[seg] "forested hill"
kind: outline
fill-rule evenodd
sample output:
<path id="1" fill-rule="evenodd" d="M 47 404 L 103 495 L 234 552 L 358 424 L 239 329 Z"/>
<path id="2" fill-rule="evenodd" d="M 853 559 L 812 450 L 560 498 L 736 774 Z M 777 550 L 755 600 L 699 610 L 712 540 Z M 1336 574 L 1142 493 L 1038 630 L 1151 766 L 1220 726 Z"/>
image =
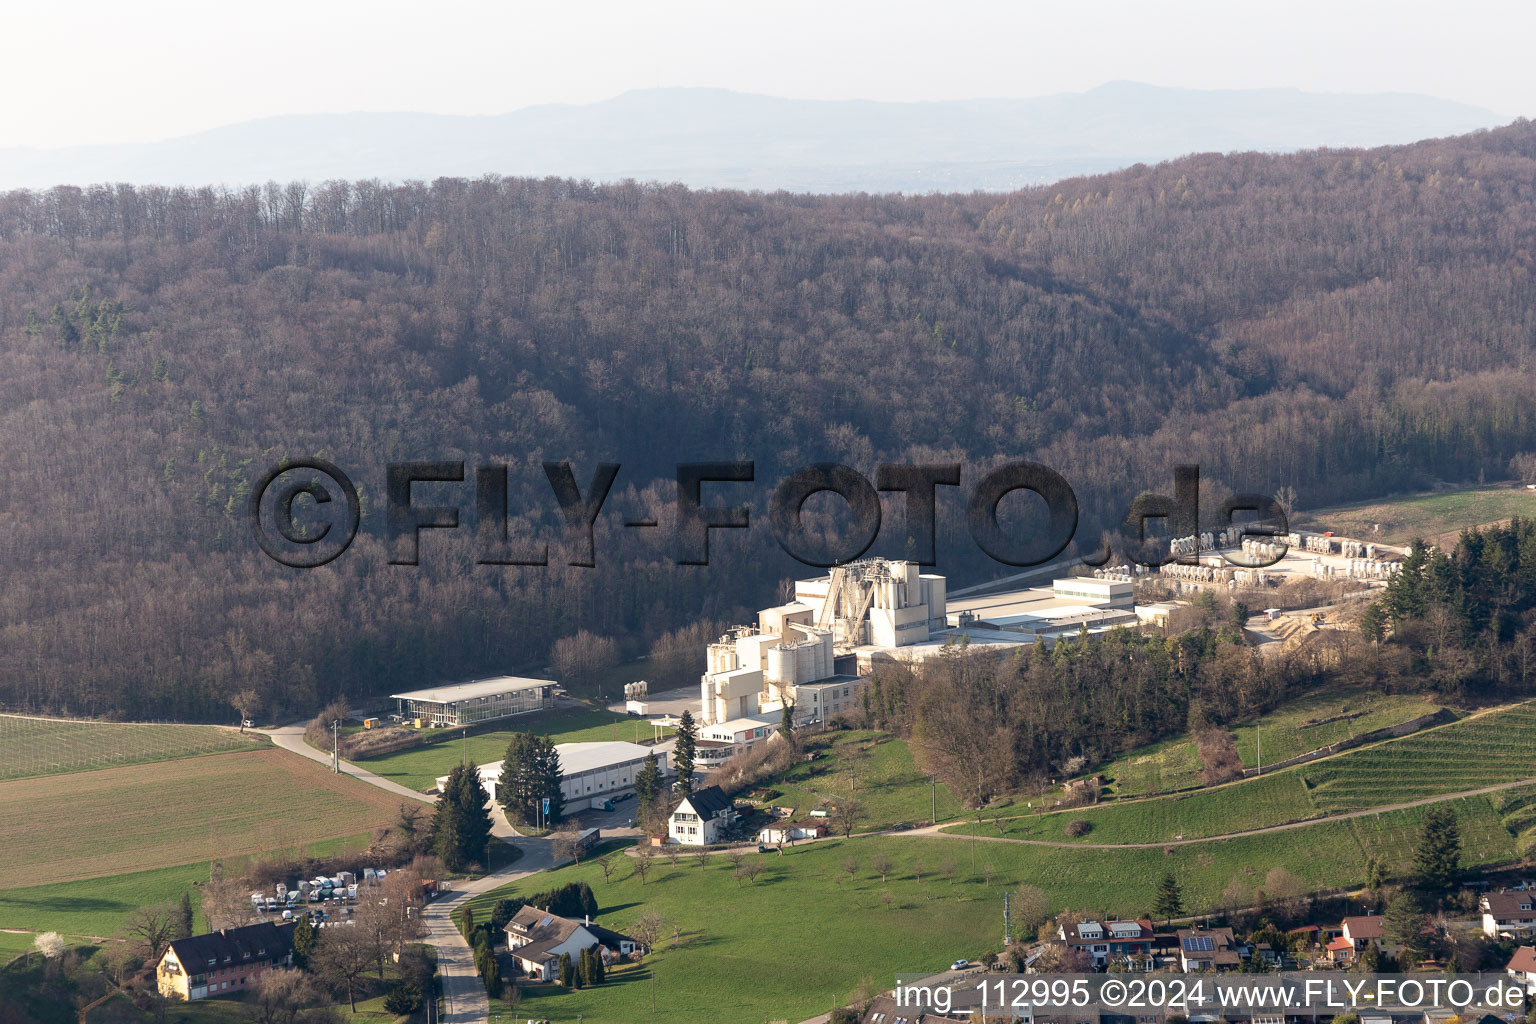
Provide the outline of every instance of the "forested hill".
<path id="1" fill-rule="evenodd" d="M 1091 516 L 1117 515 L 1140 488 L 1168 491 L 1176 462 L 1200 463 L 1210 510 L 1223 489 L 1295 488 L 1305 506 L 1451 479 L 1499 478 L 1514 454 L 1536 448 L 1532 267 L 1536 243 L 1536 127 L 1524 122 L 1471 136 L 1369 151 L 1195 157 L 1010 195 L 800 196 L 520 179 L 294 185 L 235 191 L 105 187 L 0 195 L 0 434 L 7 456 L 0 468 L 0 702 L 60 710 L 194 716 L 224 715 L 223 695 L 252 682 L 296 711 L 332 695 L 386 692 L 400 684 L 540 664 L 555 639 L 585 626 L 641 652 L 664 630 L 775 600 L 780 580 L 806 571 L 777 553 L 765 521 L 748 535 L 715 533 L 708 568 L 674 566 L 668 530 L 625 530 L 619 523 L 670 504 L 676 461 L 755 459 L 758 483 L 717 494 L 761 507 L 781 475 L 808 462 L 963 459 L 969 485 L 998 460 L 1029 456 L 1064 472 Z M 472 538 L 426 537 L 420 567 L 389 566 L 378 540 L 385 462 L 458 457 L 509 462 L 514 532 L 553 534 L 553 502 L 539 462 L 569 458 L 582 485 L 599 459 L 624 465 L 599 531 L 597 569 L 475 567 Z M 240 508 L 253 480 L 278 459 L 322 453 L 363 483 L 366 536 L 326 569 L 280 568 L 256 552 Z M 969 579 L 994 570 L 964 534 L 962 496 L 944 493 L 940 570 Z M 902 555 L 895 503 L 875 553 Z M 419 492 L 458 501 L 472 523 L 473 485 Z"/>

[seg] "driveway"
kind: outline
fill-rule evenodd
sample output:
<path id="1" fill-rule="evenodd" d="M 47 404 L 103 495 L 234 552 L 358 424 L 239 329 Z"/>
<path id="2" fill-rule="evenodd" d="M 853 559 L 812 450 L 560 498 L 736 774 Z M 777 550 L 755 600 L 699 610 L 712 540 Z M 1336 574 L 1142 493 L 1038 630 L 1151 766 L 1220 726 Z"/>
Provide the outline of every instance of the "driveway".
<path id="1" fill-rule="evenodd" d="M 266 735 L 279 747 L 327 766 L 331 765 L 331 755 L 316 749 L 304 741 L 305 723 L 299 723 L 271 729 L 250 730 Z M 341 772 L 397 795 L 430 804 L 436 803 L 434 798 L 408 788 L 343 760 L 340 765 Z"/>
<path id="2" fill-rule="evenodd" d="M 472 898 L 495 888 L 556 866 L 552 845 L 548 840 L 518 837 L 504 840 L 523 849 L 523 857 L 509 867 L 477 879 L 455 881 L 452 888 L 427 905 L 423 915 L 429 942 L 437 949 L 439 973 L 443 992 L 442 1024 L 483 1024 L 488 1020 L 489 1002 L 484 986 L 477 973 L 471 948 L 461 935 L 451 916 L 456 909 Z"/>
<path id="3" fill-rule="evenodd" d="M 424 909 L 423 918 L 428 942 L 437 949 L 444 1008 L 441 1024 L 485 1024 L 489 1019 L 489 1000 L 475 967 L 472 951 L 451 918 L 453 912 L 471 898 L 500 886 L 557 866 L 551 840 L 521 836 L 506 818 L 501 808 L 492 802 L 493 836 L 524 851 L 522 857 L 509 867 L 474 880 L 457 880 Z M 262 731 L 280 748 L 329 766 L 331 756 L 308 745 L 303 738 L 305 724 L 297 724 Z M 342 772 L 393 794 L 433 805 L 436 798 L 412 790 L 343 760 L 340 764 Z"/>

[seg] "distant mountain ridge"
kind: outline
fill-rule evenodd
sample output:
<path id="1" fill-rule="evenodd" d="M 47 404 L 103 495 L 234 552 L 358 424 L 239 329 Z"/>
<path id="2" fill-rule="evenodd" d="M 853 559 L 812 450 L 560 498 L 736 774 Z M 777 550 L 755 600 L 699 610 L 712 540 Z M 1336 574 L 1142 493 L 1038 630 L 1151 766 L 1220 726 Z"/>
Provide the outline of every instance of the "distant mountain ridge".
<path id="1" fill-rule="evenodd" d="M 1510 120 L 1484 108 L 1419 95 L 1310 93 L 1295 89 L 1192 90 L 1116 81 L 1085 92 L 1021 99 L 987 99 L 914 103 L 798 100 L 706 88 L 641 89 L 593 104 L 533 106 L 502 115 L 479 117 L 410 113 L 294 114 L 244 122 L 160 142 L 56 149 L 0 149 L 0 189 L 111 182 L 234 185 L 272 180 L 379 179 L 389 181 L 489 174 L 676 181 L 692 186 L 813 192 L 1006 190 L 1200 152 L 1290 151 L 1320 147 L 1368 147 L 1464 133 Z"/>

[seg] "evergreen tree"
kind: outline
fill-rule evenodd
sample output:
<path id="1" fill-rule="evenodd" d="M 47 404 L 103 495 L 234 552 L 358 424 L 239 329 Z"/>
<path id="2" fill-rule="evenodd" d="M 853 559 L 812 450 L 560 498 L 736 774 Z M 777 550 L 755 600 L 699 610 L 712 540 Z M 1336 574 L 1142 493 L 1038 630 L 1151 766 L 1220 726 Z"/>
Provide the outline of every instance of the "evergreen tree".
<path id="1" fill-rule="evenodd" d="M 428 848 L 443 860 L 445 867 L 450 871 L 459 871 L 463 868 L 459 802 L 457 796 L 455 777 L 458 772 L 455 768 L 439 797 L 430 830 Z"/>
<path id="2" fill-rule="evenodd" d="M 590 987 L 592 983 L 591 965 L 592 953 L 590 949 L 583 948 L 580 952 L 577 970 L 577 985 L 582 988 Z"/>
<path id="3" fill-rule="evenodd" d="M 178 938 L 188 938 L 193 934 L 194 922 L 193 910 L 189 894 L 183 891 L 178 907 L 177 928 Z"/>
<path id="4" fill-rule="evenodd" d="M 1366 863 L 1366 886 L 1373 891 L 1380 889 L 1385 880 L 1385 867 L 1381 860 L 1375 857 L 1369 857 Z"/>
<path id="5" fill-rule="evenodd" d="M 1182 915 L 1184 908 L 1181 888 L 1171 872 L 1164 875 L 1159 884 L 1153 908 L 1154 916 L 1163 916 L 1170 924 L 1174 917 Z"/>
<path id="6" fill-rule="evenodd" d="M 691 795 L 693 791 L 697 734 L 697 727 L 690 711 L 685 709 L 681 714 L 674 748 L 673 761 L 677 776 L 677 791 L 684 797 Z"/>
<path id="7" fill-rule="evenodd" d="M 595 948 L 592 950 L 591 975 L 591 984 L 600 984 L 604 982 L 605 978 L 605 969 L 602 958 L 602 953 L 600 948 Z"/>
<path id="8" fill-rule="evenodd" d="M 1351 969 L 1358 973 L 1378 973 L 1381 969 L 1381 953 L 1375 942 L 1368 942 L 1366 947 L 1357 958 Z"/>
<path id="9" fill-rule="evenodd" d="M 536 820 L 532 813 L 532 788 L 531 779 L 533 734 L 517 731 L 510 738 L 503 762 L 497 788 L 497 799 L 512 822 L 520 824 L 532 824 Z"/>
<path id="10" fill-rule="evenodd" d="M 492 827 L 491 815 L 485 804 L 485 795 L 478 771 L 473 765 L 459 765 L 451 771 L 438 800 L 430 832 L 429 848 L 441 858 L 449 870 L 458 871 L 485 854 Z"/>
<path id="11" fill-rule="evenodd" d="M 535 780 L 539 799 L 548 798 L 549 804 L 545 822 L 546 827 L 563 821 L 563 795 L 560 784 L 563 771 L 555 743 L 548 737 L 539 737 L 535 749 Z"/>
<path id="12" fill-rule="evenodd" d="M 785 739 L 793 745 L 795 741 L 795 733 L 794 714 L 797 704 L 785 699 L 782 706 L 780 729 Z"/>
<path id="13" fill-rule="evenodd" d="M 386 997 L 383 1005 L 387 1012 L 400 1016 L 405 1016 L 413 1013 L 422 1007 L 423 1003 L 421 994 L 419 989 L 408 983 L 402 983 L 395 986 Z"/>
<path id="14" fill-rule="evenodd" d="M 559 823 L 563 818 L 563 795 L 560 788 L 562 769 L 555 743 L 551 739 L 528 733 L 516 733 L 509 742 L 498 787 L 498 799 L 512 821 L 527 824 L 543 823 L 547 826 Z M 549 801 L 548 815 L 544 813 L 543 802 L 546 797 Z"/>
<path id="15" fill-rule="evenodd" d="M 1418 882 L 1425 890 L 1441 892 L 1451 889 L 1459 880 L 1461 864 L 1461 842 L 1458 823 L 1454 813 L 1446 807 L 1432 807 L 1426 811 L 1423 819 L 1418 846 L 1415 855 L 1415 868 Z"/>
<path id="16" fill-rule="evenodd" d="M 634 786 L 639 806 L 638 819 L 643 822 L 648 818 L 657 801 L 661 796 L 663 780 L 659 764 L 654 751 L 648 753 L 644 763 L 635 778 Z"/>
<path id="17" fill-rule="evenodd" d="M 457 795 L 459 806 L 459 836 L 461 861 L 465 864 L 487 859 L 488 844 L 491 838 L 493 823 L 487 803 L 486 793 L 477 768 L 470 763 L 459 767 L 461 778 Z"/>
<path id="18" fill-rule="evenodd" d="M 316 934 L 310 915 L 306 913 L 300 917 L 295 925 L 293 935 L 293 955 L 294 965 L 301 969 L 306 967 L 315 944 Z"/>
<path id="19" fill-rule="evenodd" d="M 1429 939 L 1426 933 L 1429 920 L 1418 899 L 1411 893 L 1401 892 L 1389 902 L 1383 915 L 1383 935 L 1390 942 L 1401 945 L 1404 949 L 1420 955 L 1427 949 Z"/>
<path id="20" fill-rule="evenodd" d="M 562 985 L 568 988 L 575 988 L 575 971 L 568 953 L 561 953 L 558 963 L 558 977 Z"/>

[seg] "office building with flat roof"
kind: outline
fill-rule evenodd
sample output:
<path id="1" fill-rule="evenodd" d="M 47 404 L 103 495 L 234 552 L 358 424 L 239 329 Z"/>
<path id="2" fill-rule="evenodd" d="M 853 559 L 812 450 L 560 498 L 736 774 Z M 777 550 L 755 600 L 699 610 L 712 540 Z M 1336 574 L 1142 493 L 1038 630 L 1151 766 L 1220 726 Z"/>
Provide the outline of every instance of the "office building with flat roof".
<path id="1" fill-rule="evenodd" d="M 400 713 L 406 720 L 419 720 L 423 725 L 433 727 L 457 727 L 542 710 L 553 706 L 556 683 L 552 680 L 504 676 L 417 690 L 391 695 L 398 703 Z"/>

